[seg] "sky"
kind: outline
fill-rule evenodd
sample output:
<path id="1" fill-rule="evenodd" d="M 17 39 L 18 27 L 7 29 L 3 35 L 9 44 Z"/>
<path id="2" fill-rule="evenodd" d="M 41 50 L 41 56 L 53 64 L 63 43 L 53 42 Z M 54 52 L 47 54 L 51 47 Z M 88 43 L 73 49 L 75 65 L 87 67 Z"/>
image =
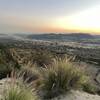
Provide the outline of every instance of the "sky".
<path id="1" fill-rule="evenodd" d="M 100 0 L 0 0 L 0 33 L 29 33 L 27 32 L 34 33 L 56 33 L 79 32 L 91 33 L 96 34 L 100 34 Z"/>

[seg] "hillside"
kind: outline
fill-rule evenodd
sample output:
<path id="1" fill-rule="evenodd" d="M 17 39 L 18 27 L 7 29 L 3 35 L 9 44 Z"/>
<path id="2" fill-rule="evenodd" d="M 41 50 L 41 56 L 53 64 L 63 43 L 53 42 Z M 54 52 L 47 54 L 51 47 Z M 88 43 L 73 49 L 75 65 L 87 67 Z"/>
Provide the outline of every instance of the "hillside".
<path id="1" fill-rule="evenodd" d="M 100 66 L 100 46 L 90 45 L 85 44 L 85 42 L 95 39 L 94 36 L 86 34 L 76 34 L 78 35 L 72 34 L 49 34 L 45 35 L 41 34 L 42 35 L 33 35 L 38 38 L 43 37 L 39 40 L 43 39 L 50 39 L 50 41 L 46 40 L 38 41 L 38 40 L 37 38 L 36 42 L 34 39 L 25 40 L 23 39 L 21 40 L 17 39 L 13 41 L 13 40 L 7 42 L 4 38 L 1 38 L 3 43 L 4 44 L 0 44 L 0 87 L 2 90 L 2 85 L 6 77 L 9 76 L 9 79 L 13 78 L 13 77 L 18 79 L 16 79 L 17 83 L 19 79 L 16 74 L 20 75 L 21 79 L 24 79 L 21 81 L 26 81 L 28 77 L 28 79 L 29 79 L 27 83 L 29 85 L 28 83 L 32 81 L 35 84 L 32 84 L 34 88 L 39 91 L 35 91 L 38 95 L 36 96 L 42 96 L 40 100 L 44 97 L 47 96 L 51 98 L 56 98 L 53 100 L 58 100 L 60 93 L 63 94 L 63 92 L 66 93 L 70 90 L 71 90 L 70 94 L 66 94 L 65 97 L 61 96 L 59 100 L 81 100 L 79 99 L 86 100 L 99 100 L 100 98 Z M 90 80 L 86 81 L 84 78 L 80 81 L 79 81 L 80 84 L 75 83 L 75 81 L 79 80 L 84 77 L 83 76 L 88 78 Z M 66 62 L 65 58 L 70 60 L 70 64 L 66 63 Z M 61 67 L 62 65 L 62 69 L 64 66 L 64 69 L 60 70 L 58 70 L 57 66 Z M 69 41 L 63 43 L 61 39 L 65 40 L 64 41 L 69 39 Z M 65 69 L 69 67 L 68 69 L 72 67 L 73 66 L 75 67 L 70 70 Z M 79 74 L 76 73 L 79 68 L 80 70 Z M 69 83 L 66 89 L 66 82 L 68 82 Z M 42 84 L 45 84 L 46 86 L 41 89 L 41 86 L 45 86 Z M 44 89 L 47 88 L 47 95 Z M 13 71 L 15 76 L 13 76 L 12 78 L 12 73 Z M 42 80 L 40 79 L 45 79 L 46 83 Z M 78 86 L 76 85 L 80 86 L 75 88 L 72 86 Z M 41 72 L 43 68 L 45 72 Z M 75 71 L 75 74 L 71 74 L 74 73 L 71 71 Z M 24 82 L 23 85 L 27 85 Z M 50 74 L 48 72 L 50 69 Z M 57 72 L 59 74 L 56 74 L 56 70 Z M 53 85 L 55 87 L 52 89 Z M 40 93 L 42 91 L 44 94 Z M 54 40 L 57 38 L 57 41 Z M 48 75 L 51 75 L 50 78 Z M 85 81 L 87 82 L 85 84 L 84 81 Z M 81 40 L 77 39 L 80 38 Z M 22 34 L 21 37 L 23 37 Z M 51 68 L 54 67 L 54 69 Z M 1 89 L 0 92 L 2 92 Z M 97 35 L 96 38 L 97 40 Z M 85 39 L 86 41 L 83 40 Z M 68 73 L 69 75 L 66 74 Z M 82 92 L 79 91 L 81 90 Z"/>

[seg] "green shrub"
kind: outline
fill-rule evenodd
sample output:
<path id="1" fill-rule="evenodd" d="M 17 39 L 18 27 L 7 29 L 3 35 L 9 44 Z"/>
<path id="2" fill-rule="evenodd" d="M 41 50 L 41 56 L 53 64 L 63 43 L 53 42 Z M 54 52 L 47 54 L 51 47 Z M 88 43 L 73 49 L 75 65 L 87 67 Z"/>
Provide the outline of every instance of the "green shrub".
<path id="1" fill-rule="evenodd" d="M 82 88 L 84 89 L 82 90 L 91 94 L 98 94 L 98 88 L 90 83 L 91 82 L 87 82 L 89 83 L 83 84 Z"/>
<path id="2" fill-rule="evenodd" d="M 0 64 L 0 79 L 7 77 L 8 74 L 9 76 L 12 70 L 11 67 L 8 66 L 4 64 Z"/>
<path id="3" fill-rule="evenodd" d="M 10 74 L 13 70 L 17 70 L 20 69 L 21 66 L 19 65 L 17 61 L 14 60 L 9 50 L 4 48 L 5 49 L 0 49 L 0 79 L 7 77 L 7 75 L 11 75 Z"/>
<path id="4" fill-rule="evenodd" d="M 45 65 L 48 65 L 52 63 L 53 55 L 49 52 L 45 50 L 41 51 L 43 50 L 39 51 L 41 50 L 37 51 L 34 53 L 33 54 L 33 62 L 37 64 L 37 65 L 41 67 L 45 67 Z"/>
<path id="5" fill-rule="evenodd" d="M 41 84 L 42 82 L 42 90 L 44 93 L 44 97 L 47 98 L 51 98 L 67 92 L 72 89 L 76 89 L 80 87 L 82 87 L 80 86 L 86 82 L 86 79 L 84 78 L 86 78 L 82 71 L 80 71 L 79 67 L 75 66 L 70 62 L 65 60 L 66 59 L 62 60 L 61 59 L 56 61 L 55 61 L 53 65 L 49 67 L 48 66 L 45 70 L 45 68 L 41 71 L 42 75 Z"/>

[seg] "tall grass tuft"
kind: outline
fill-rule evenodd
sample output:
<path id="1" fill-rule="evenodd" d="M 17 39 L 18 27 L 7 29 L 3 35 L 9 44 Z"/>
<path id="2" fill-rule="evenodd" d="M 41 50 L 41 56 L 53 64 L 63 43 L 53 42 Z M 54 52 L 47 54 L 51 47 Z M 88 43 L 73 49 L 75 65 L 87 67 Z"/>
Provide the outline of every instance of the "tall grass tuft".
<path id="1" fill-rule="evenodd" d="M 25 82 L 30 83 L 34 81 L 39 79 L 40 76 L 39 75 L 38 69 L 35 68 L 35 66 L 31 68 L 30 67 L 26 67 L 21 69 L 19 73 L 18 71 L 17 77 L 21 77 L 23 81 L 27 81 Z"/>
<path id="2" fill-rule="evenodd" d="M 3 98 L 3 100 L 38 100 L 38 98 L 35 91 L 34 87 L 32 87 L 32 83 L 30 83 L 28 84 L 26 80 L 28 79 L 24 80 L 23 79 L 23 75 L 19 77 L 15 75 L 16 74 L 12 72 L 12 75 L 10 84 L 7 84 L 7 85 L 4 91 L 5 92 Z"/>
<path id="3" fill-rule="evenodd" d="M 10 88 L 12 89 L 7 90 L 7 93 L 4 99 L 5 100 L 36 100 L 28 90 L 16 87 L 17 86 L 13 86 L 13 87 Z"/>
<path id="4" fill-rule="evenodd" d="M 48 66 L 45 70 L 45 68 L 41 71 L 42 75 L 41 84 L 42 82 L 42 90 L 44 93 L 43 97 L 46 98 L 51 98 L 67 92 L 68 91 L 72 89 L 76 89 L 80 87 L 80 86 L 86 82 L 86 80 L 84 74 L 80 69 L 80 68 L 71 63 L 69 60 L 63 59 L 63 60 L 61 59 L 57 59 L 59 60 L 55 60 L 53 65 L 49 67 Z"/>

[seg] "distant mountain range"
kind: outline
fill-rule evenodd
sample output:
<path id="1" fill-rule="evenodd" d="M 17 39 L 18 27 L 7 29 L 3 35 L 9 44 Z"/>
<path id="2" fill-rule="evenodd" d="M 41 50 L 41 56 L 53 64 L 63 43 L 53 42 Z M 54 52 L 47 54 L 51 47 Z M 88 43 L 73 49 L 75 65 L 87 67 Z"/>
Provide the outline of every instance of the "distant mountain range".
<path id="1" fill-rule="evenodd" d="M 22 39 L 36 40 L 52 41 L 66 41 L 64 42 L 68 41 L 72 41 L 72 42 L 76 41 L 80 41 L 80 42 L 84 40 L 99 40 L 100 42 L 100 35 L 93 35 L 85 33 L 71 33 L 67 34 L 69 33 L 65 34 L 59 34 L 51 33 L 47 34 L 43 33 L 45 34 L 15 34 L 11 35 L 7 34 L 0 34 L 0 40 L 7 39 L 8 41 L 11 40 L 15 39 L 16 40 L 22 40 L 20 39 L 24 40 Z"/>
<path id="2" fill-rule="evenodd" d="M 46 40 L 50 41 L 54 40 L 57 41 L 55 40 L 64 41 L 80 41 L 86 39 L 91 39 L 100 38 L 99 34 L 97 37 L 97 35 L 93 35 L 82 33 L 77 33 L 71 34 L 73 33 L 69 34 L 32 34 L 27 36 L 27 38 L 31 39 L 42 40 Z"/>

